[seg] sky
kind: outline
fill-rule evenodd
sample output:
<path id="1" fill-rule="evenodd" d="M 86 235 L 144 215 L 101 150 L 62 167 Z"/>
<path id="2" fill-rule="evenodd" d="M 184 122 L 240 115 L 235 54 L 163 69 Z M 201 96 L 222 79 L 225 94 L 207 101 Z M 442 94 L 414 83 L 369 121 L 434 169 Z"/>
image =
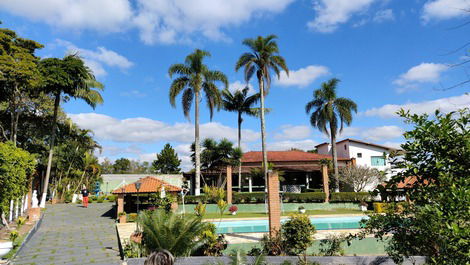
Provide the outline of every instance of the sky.
<path id="1" fill-rule="evenodd" d="M 95 137 L 104 148 L 98 157 L 113 160 L 122 157 L 143 161 L 152 161 L 165 143 L 170 142 L 183 161 L 183 169 L 190 168 L 189 145 L 194 139 L 193 119 L 189 120 L 184 117 L 179 96 L 176 108 L 171 107 L 168 96 L 169 87 L 172 81 L 167 73 L 170 65 L 183 62 L 186 55 L 198 48 L 209 51 L 212 56 L 204 61 L 210 68 L 227 74 L 232 92 L 247 86 L 242 73 L 235 72 L 234 65 L 239 56 L 249 50 L 242 43 L 243 39 L 276 34 L 281 54 L 286 60 L 290 73 L 275 77 L 265 103 L 273 110 L 266 117 L 268 150 L 309 149 L 329 139 L 310 125 L 305 106 L 321 83 L 335 77 L 341 80 L 337 89 L 338 96 L 350 98 L 358 104 L 358 110 L 350 127 L 346 127 L 339 138 L 353 138 L 396 147 L 404 141 L 402 133 L 410 128 L 396 114 L 397 109 L 404 108 L 416 113 L 432 113 L 438 108 L 446 112 L 470 106 L 470 83 L 453 87 L 470 77 L 470 69 L 467 65 L 455 66 L 470 59 L 469 40 L 470 0 L 182 0 L 0 0 L 0 18 L 3 26 L 17 31 L 22 37 L 36 40 L 46 46 L 37 53 L 40 57 L 61 57 L 70 52 L 79 53 L 105 88 L 103 95 L 105 103 L 94 110 L 83 102 L 72 100 L 62 105 L 66 112 L 80 127 L 93 130 Z M 237 114 L 224 111 L 216 112 L 211 122 L 208 110 L 203 102 L 201 112 L 201 137 L 224 138 L 236 142 Z M 244 151 L 260 150 L 260 122 L 257 118 L 245 117 L 243 125 L 242 146 Z M 250 84 L 252 92 L 258 89 L 256 81 Z"/>

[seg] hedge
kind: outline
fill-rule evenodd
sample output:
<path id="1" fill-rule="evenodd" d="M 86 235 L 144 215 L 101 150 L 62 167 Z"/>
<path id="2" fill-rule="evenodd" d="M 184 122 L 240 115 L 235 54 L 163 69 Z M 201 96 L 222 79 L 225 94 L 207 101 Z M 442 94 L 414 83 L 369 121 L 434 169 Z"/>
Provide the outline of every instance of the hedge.
<path id="1" fill-rule="evenodd" d="M 294 203 L 298 203 L 319 202 L 324 202 L 326 194 L 323 192 L 308 192 L 304 193 L 284 193 L 283 196 L 283 202 Z"/>
<path id="2" fill-rule="evenodd" d="M 370 201 L 372 200 L 371 195 L 367 192 L 335 192 L 330 194 L 330 202 L 353 202 Z"/>

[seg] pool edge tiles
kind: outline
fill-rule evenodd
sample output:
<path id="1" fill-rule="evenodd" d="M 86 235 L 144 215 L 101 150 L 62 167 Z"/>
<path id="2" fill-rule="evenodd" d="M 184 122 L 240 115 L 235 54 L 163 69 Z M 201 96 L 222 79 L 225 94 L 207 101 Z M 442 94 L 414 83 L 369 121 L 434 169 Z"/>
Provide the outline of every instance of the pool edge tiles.
<path id="1" fill-rule="evenodd" d="M 269 223 L 267 219 L 262 219 L 258 220 L 237 220 L 225 221 L 213 222 L 217 228 L 217 233 L 223 234 L 234 233 L 259 233 L 268 232 Z M 317 230 L 331 230 L 352 229 L 356 229 L 361 228 L 359 222 L 363 219 L 367 219 L 367 216 L 345 216 L 341 217 L 310 217 L 310 220 Z M 284 222 L 288 219 L 285 218 L 280 221 Z"/>

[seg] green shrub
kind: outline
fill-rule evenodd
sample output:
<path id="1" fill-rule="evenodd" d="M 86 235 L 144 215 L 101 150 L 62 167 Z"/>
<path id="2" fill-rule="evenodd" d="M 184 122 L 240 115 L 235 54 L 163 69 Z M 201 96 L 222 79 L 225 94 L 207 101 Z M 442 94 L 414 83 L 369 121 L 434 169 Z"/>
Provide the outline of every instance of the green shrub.
<path id="1" fill-rule="evenodd" d="M 330 202 L 356 202 L 358 203 L 362 201 L 370 201 L 372 200 L 371 195 L 367 192 L 333 192 L 335 193 L 331 193 Z"/>
<path id="2" fill-rule="evenodd" d="M 82 200 L 78 199 L 76 201 L 77 204 L 82 204 Z"/>
<path id="3" fill-rule="evenodd" d="M 65 191 L 64 198 L 64 202 L 66 203 L 70 203 L 72 200 L 73 196 L 72 191 L 67 191 L 66 193 Z"/>
<path id="4" fill-rule="evenodd" d="M 284 193 L 283 198 L 284 202 L 299 203 L 320 202 L 324 202 L 325 200 L 326 194 L 323 192 L 309 192 L 305 193 Z"/>
<path id="5" fill-rule="evenodd" d="M 326 238 L 327 239 L 324 239 L 320 240 L 320 247 L 319 245 L 320 250 L 319 254 L 323 256 L 343 256 L 345 253 L 344 248 L 343 246 L 347 239 L 347 236 L 343 234 L 337 235 L 332 234 L 328 234 Z"/>
<path id="6" fill-rule="evenodd" d="M 374 202 L 373 204 L 374 212 L 377 213 L 384 213 L 386 210 L 386 205 L 387 205 L 386 203 L 378 202 Z"/>
<path id="7" fill-rule="evenodd" d="M 107 201 L 111 202 L 115 202 L 116 200 L 116 196 L 114 195 L 108 195 L 106 198 Z"/>
<path id="8" fill-rule="evenodd" d="M 137 213 L 131 213 L 127 215 L 127 222 L 136 222 L 138 215 Z"/>
<path id="9" fill-rule="evenodd" d="M 97 200 L 97 203 L 103 203 L 104 202 L 104 198 L 103 197 L 99 197 Z"/>
<path id="10" fill-rule="evenodd" d="M 216 230 L 216 225 L 207 221 L 205 230 L 201 234 L 198 238 L 201 242 L 206 242 L 196 250 L 195 255 L 214 256 L 222 256 L 222 251 L 226 249 L 228 244 L 226 240 L 224 235 L 217 235 Z"/>
<path id="11" fill-rule="evenodd" d="M 88 198 L 89 202 L 90 202 L 98 200 L 97 199 L 97 197 L 93 195 L 88 197 L 89 199 Z"/>
<path id="12" fill-rule="evenodd" d="M 17 224 L 17 229 L 20 229 L 21 225 L 22 227 L 26 222 L 26 218 L 20 216 L 17 220 L 16 222 Z"/>
<path id="13" fill-rule="evenodd" d="M 124 256 L 127 258 L 138 258 L 145 257 L 146 255 L 145 250 L 142 246 L 142 245 L 137 243 L 133 241 L 126 241 L 123 250 Z"/>
<path id="14" fill-rule="evenodd" d="M 233 203 L 237 204 L 246 203 L 264 203 L 265 201 L 265 196 L 266 196 L 265 192 L 254 192 L 250 193 L 248 192 L 245 192 L 241 193 L 234 193 L 233 198 Z"/>
<path id="15" fill-rule="evenodd" d="M 205 196 L 201 195 L 197 196 L 193 195 L 186 195 L 185 198 L 185 204 L 198 204 L 200 202 L 204 202 L 204 200 Z M 181 197 L 178 197 L 179 202 L 183 201 Z"/>
<path id="16" fill-rule="evenodd" d="M 9 237 L 10 241 L 14 242 L 13 243 L 14 245 L 16 240 L 19 236 L 19 232 L 16 230 L 14 230 L 10 232 Z"/>
<path id="17" fill-rule="evenodd" d="M 285 255 L 285 243 L 283 239 L 282 234 L 280 231 L 276 231 L 272 237 L 267 234 L 264 234 L 260 242 L 262 246 L 264 254 L 271 256 L 276 256 Z"/>
<path id="18" fill-rule="evenodd" d="M 307 215 L 299 214 L 295 214 L 290 216 L 288 220 L 282 224 L 281 230 L 284 243 L 285 250 L 288 254 L 292 255 L 297 255 L 301 253 L 305 253 L 308 247 L 312 245 L 314 241 L 314 235 L 316 230 L 312 223 Z"/>

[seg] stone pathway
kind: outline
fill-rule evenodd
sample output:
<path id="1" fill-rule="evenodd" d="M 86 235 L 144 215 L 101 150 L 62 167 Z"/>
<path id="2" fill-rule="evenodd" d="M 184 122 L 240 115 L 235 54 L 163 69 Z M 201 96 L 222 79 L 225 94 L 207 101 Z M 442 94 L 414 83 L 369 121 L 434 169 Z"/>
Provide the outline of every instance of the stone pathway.
<path id="1" fill-rule="evenodd" d="M 79 205 L 75 204 L 68 204 L 48 205 L 40 228 L 18 254 L 12 264 L 34 264 L 38 265 L 61 264 L 120 264 L 120 260 L 118 244 L 114 219 L 113 203 L 91 203 L 88 208 L 83 208 Z"/>

